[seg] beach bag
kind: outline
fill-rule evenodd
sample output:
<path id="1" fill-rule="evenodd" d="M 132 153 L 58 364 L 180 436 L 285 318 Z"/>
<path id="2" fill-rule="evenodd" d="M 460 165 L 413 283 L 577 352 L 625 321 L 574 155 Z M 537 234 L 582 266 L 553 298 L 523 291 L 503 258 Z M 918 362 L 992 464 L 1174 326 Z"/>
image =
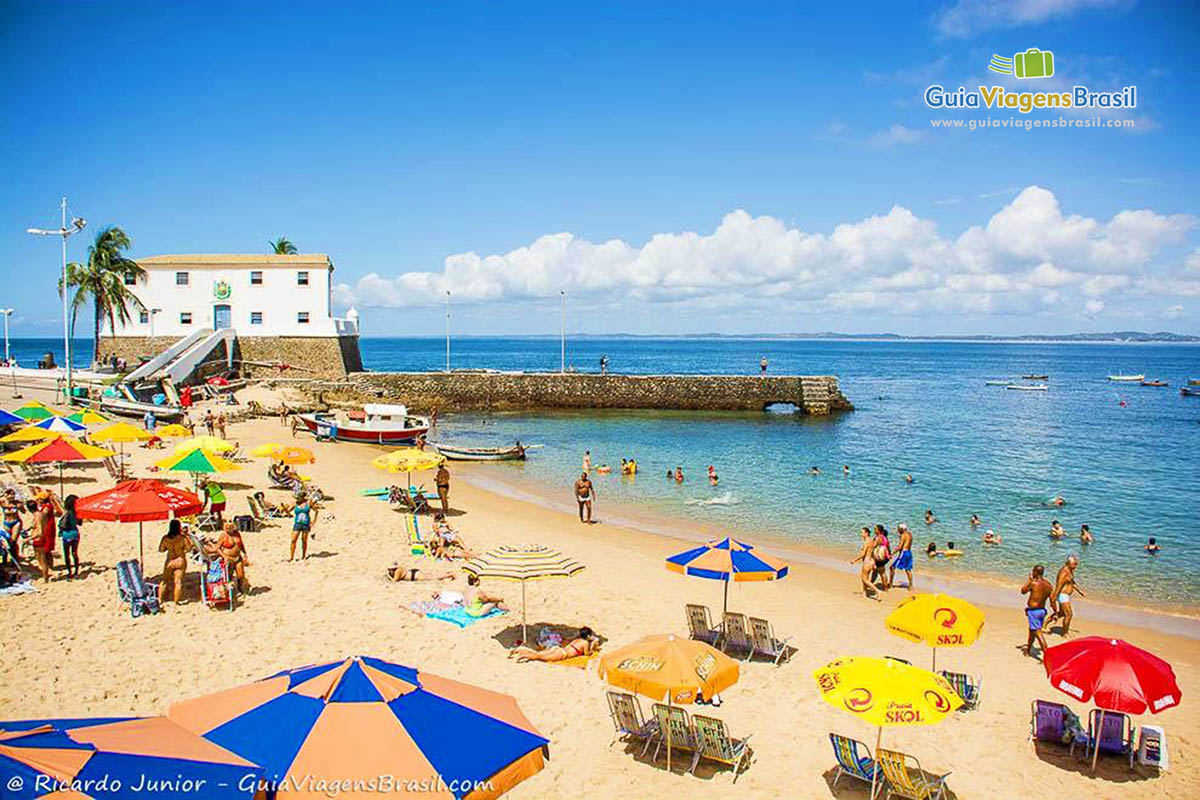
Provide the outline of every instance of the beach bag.
<path id="1" fill-rule="evenodd" d="M 252 532 L 254 529 L 254 518 L 250 515 L 238 515 L 233 518 L 239 532 Z"/>
<path id="2" fill-rule="evenodd" d="M 876 561 L 885 561 L 889 559 L 890 555 L 887 546 L 881 544 L 875 546 L 872 551 L 873 557 Z"/>

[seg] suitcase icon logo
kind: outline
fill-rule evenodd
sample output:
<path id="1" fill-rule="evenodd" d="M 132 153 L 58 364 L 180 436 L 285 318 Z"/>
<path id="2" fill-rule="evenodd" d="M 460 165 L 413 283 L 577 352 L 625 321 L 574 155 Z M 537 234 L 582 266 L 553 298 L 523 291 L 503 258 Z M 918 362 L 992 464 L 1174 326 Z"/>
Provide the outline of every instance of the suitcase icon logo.
<path id="1" fill-rule="evenodd" d="M 1043 51 L 1037 48 L 1030 48 L 1022 53 L 1017 53 L 1010 58 L 994 54 L 988 66 L 989 70 L 999 73 L 1013 75 L 1019 79 L 1042 78 L 1054 76 L 1054 59 L 1052 51 Z"/>

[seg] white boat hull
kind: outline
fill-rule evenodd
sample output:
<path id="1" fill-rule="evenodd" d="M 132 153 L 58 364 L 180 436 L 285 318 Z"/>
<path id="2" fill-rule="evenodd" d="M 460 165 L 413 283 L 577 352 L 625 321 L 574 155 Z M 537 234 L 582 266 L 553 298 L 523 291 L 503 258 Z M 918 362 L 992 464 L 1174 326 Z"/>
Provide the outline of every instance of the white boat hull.
<path id="1" fill-rule="evenodd" d="M 1010 390 L 1023 391 L 1037 391 L 1044 392 L 1048 391 L 1048 386 L 1044 384 L 1009 384 L 1006 388 Z"/>
<path id="2" fill-rule="evenodd" d="M 1138 375 L 1109 375 L 1107 380 L 1115 382 L 1137 382 L 1139 383 L 1145 379 L 1145 374 L 1140 374 Z"/>
<path id="3" fill-rule="evenodd" d="M 449 460 L 458 461 L 500 461 L 525 460 L 525 451 L 516 447 L 506 448 L 468 448 L 442 444 L 430 443 L 430 445 Z"/>

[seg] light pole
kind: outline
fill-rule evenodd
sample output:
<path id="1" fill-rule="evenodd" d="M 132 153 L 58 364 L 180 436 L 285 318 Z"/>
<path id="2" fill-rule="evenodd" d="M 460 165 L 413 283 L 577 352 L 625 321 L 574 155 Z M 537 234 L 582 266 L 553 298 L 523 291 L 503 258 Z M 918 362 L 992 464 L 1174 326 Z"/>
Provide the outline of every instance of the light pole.
<path id="1" fill-rule="evenodd" d="M 83 230 L 87 223 L 83 218 L 73 217 L 69 228 L 67 221 L 67 199 L 64 195 L 61 202 L 62 221 L 60 229 L 55 230 L 32 228 L 27 229 L 27 233 L 38 236 L 60 236 L 62 240 L 62 269 L 61 284 L 63 304 L 64 350 L 67 403 L 71 402 L 72 387 L 71 380 L 71 356 L 68 302 L 67 269 L 67 239 L 73 234 Z"/>
<path id="2" fill-rule="evenodd" d="M 450 299 L 451 295 L 450 291 L 446 291 L 446 372 L 450 373 L 451 369 L 450 362 L 450 352 L 451 344 L 450 340 L 451 332 L 451 318 Z"/>
<path id="3" fill-rule="evenodd" d="M 155 335 L 154 324 L 155 316 L 163 310 L 160 308 L 150 308 L 148 309 L 150 328 L 150 345 L 151 357 L 156 356 L 155 347 Z"/>
<path id="4" fill-rule="evenodd" d="M 0 314 L 4 314 L 4 332 L 5 354 L 5 364 L 11 364 L 9 341 L 9 318 L 15 310 L 11 308 L 0 309 Z"/>
<path id="5" fill-rule="evenodd" d="M 565 375 L 565 344 L 566 322 L 566 308 L 565 303 L 566 299 L 565 290 L 560 290 L 561 302 L 561 350 L 560 373 Z"/>

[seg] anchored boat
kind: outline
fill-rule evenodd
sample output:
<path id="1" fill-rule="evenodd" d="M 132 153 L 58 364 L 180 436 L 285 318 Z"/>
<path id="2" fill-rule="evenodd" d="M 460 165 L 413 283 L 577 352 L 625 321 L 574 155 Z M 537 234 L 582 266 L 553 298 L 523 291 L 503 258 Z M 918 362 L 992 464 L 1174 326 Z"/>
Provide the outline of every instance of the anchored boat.
<path id="1" fill-rule="evenodd" d="M 429 420 L 425 417 L 410 415 L 404 405 L 376 404 L 366 404 L 361 411 L 353 411 L 341 413 L 323 412 L 296 415 L 306 429 L 318 437 L 353 442 L 375 444 L 397 444 L 412 441 L 429 430 Z"/>
<path id="2" fill-rule="evenodd" d="M 1006 388 L 1010 390 L 1025 391 L 1048 391 L 1048 386 L 1045 384 L 1009 384 Z"/>
<path id="3" fill-rule="evenodd" d="M 513 447 L 464 447 L 442 443 L 430 443 L 430 445 L 449 460 L 460 461 L 497 461 L 524 460 L 526 456 L 526 447 L 517 442 Z"/>
<path id="4" fill-rule="evenodd" d="M 1167 381 L 1159 380 L 1143 380 L 1141 383 L 1142 386 L 1153 387 L 1166 387 L 1169 385 Z"/>
<path id="5" fill-rule="evenodd" d="M 1025 380 L 1048 380 L 1049 377 L 1048 374 L 1036 375 L 1032 374 L 1028 374 L 1021 377 Z"/>
<path id="6" fill-rule="evenodd" d="M 1107 376 L 1109 381 L 1118 382 L 1135 382 L 1139 383 L 1145 380 L 1145 375 L 1143 374 L 1131 375 L 1111 374 Z"/>

